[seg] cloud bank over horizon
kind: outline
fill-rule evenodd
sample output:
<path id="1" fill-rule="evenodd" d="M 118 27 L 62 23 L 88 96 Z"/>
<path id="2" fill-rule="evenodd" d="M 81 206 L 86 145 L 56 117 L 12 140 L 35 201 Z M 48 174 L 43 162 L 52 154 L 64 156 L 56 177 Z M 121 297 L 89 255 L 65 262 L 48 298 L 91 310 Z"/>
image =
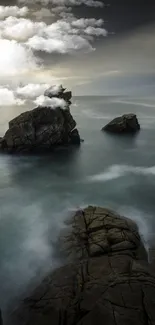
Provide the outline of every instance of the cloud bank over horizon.
<path id="1" fill-rule="evenodd" d="M 19 86 L 20 82 L 22 82 L 23 87 L 30 84 L 43 85 L 62 84 L 72 90 L 74 95 L 105 94 L 124 94 L 137 89 L 132 86 L 136 77 L 136 81 L 141 89 L 140 79 L 146 80 L 146 85 L 148 88 L 148 79 L 151 80 L 154 72 L 154 55 L 155 51 L 154 42 L 154 32 L 155 28 L 154 24 L 148 26 L 144 24 L 137 28 L 138 24 L 144 20 L 144 7 L 139 18 L 138 11 L 139 6 L 135 8 L 128 0 L 125 6 L 120 0 L 116 3 L 111 0 L 109 8 L 107 2 L 104 6 L 103 0 L 99 1 L 91 0 L 38 0 L 34 1 L 26 0 L 3 0 L 0 9 L 0 45 L 1 49 L 0 64 L 0 86 L 13 90 L 13 93 Z M 148 18 L 152 9 L 145 9 Z M 123 14 L 120 18 L 120 9 Z M 131 15 L 135 21 L 131 21 Z M 39 92 L 39 96 L 43 94 Z"/>
<path id="2" fill-rule="evenodd" d="M 28 0 L 20 0 L 14 5 L 0 5 L 0 46 L 1 50 L 0 61 L 0 78 L 1 94 L 6 92 L 7 88 L 10 95 L 10 103 L 24 103 L 17 99 L 19 95 L 19 86 L 20 82 L 24 83 L 23 86 L 34 83 L 33 77 L 38 77 L 34 92 L 38 96 L 44 95 L 38 89 L 44 89 L 43 84 L 49 84 L 53 83 L 54 75 L 51 70 L 49 79 L 46 83 L 46 74 L 41 72 L 47 69 L 46 60 L 46 56 L 50 54 L 50 59 L 51 65 L 57 54 L 62 57 L 67 55 L 71 57 L 81 55 L 81 53 L 88 55 L 90 53 L 95 51 L 95 40 L 99 38 L 106 37 L 108 33 L 104 27 L 104 23 L 103 19 L 94 17 L 76 17 L 72 9 L 75 7 L 83 6 L 95 8 L 103 8 L 103 2 L 95 0 L 37 0 L 33 2 Z M 38 86 L 38 80 L 41 84 L 40 88 Z M 60 84 L 59 80 L 55 83 Z M 12 90 L 12 98 L 11 95 L 11 88 Z"/>
<path id="3" fill-rule="evenodd" d="M 101 6 L 100 2 L 91 0 L 84 1 L 78 0 L 62 1 L 54 1 L 47 1 L 54 5 L 53 11 L 46 8 L 41 8 L 38 12 L 38 7 L 32 9 L 25 5 L 25 4 L 29 5 L 29 1 L 18 1 L 24 4 L 24 7 L 12 6 L 0 6 L 0 44 L 1 48 L 0 69 L 1 77 L 6 75 L 21 74 L 33 69 L 42 68 L 44 64 L 43 59 L 41 63 L 37 58 L 37 52 L 68 54 L 73 54 L 79 51 L 83 51 L 87 53 L 96 50 L 93 46 L 94 39 L 97 37 L 103 37 L 107 36 L 107 32 L 103 27 L 104 23 L 102 19 L 90 18 L 76 18 L 71 12 L 71 8 L 68 8 L 70 12 L 65 12 L 65 7 L 83 4 L 87 6 Z M 51 15 L 52 23 L 48 24 L 41 18 L 42 12 L 46 17 Z M 40 21 L 34 19 L 35 13 L 37 18 L 40 16 Z M 41 1 L 41 4 L 46 4 L 47 2 Z M 61 9 L 61 16 L 65 17 L 59 17 L 60 11 Z"/>
<path id="4" fill-rule="evenodd" d="M 89 7 L 103 7 L 104 5 L 102 1 L 94 0 L 34 0 L 33 3 L 34 4 L 39 4 L 43 6 L 51 5 L 58 6 L 76 6 L 85 5 Z M 31 5 L 32 3 L 32 1 L 30 0 L 18 0 L 18 3 L 21 4 L 27 4 Z"/>

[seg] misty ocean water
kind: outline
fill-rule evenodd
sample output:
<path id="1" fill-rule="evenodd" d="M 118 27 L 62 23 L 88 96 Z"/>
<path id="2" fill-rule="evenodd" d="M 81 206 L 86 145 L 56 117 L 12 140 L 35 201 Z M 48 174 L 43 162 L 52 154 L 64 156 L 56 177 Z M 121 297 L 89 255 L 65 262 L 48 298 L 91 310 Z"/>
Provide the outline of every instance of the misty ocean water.
<path id="1" fill-rule="evenodd" d="M 19 297 L 26 291 L 30 284 L 34 284 L 52 267 L 56 267 L 59 263 L 54 244 L 60 231 L 64 226 L 65 218 L 75 209 L 90 204 L 94 204 L 108 207 L 130 217 L 137 222 L 142 236 L 147 247 L 151 244 L 155 230 L 155 132 L 155 97 L 142 98 L 120 97 L 75 97 L 71 110 L 76 120 L 81 137 L 85 140 L 80 148 L 60 150 L 48 156 L 41 157 L 37 156 L 15 156 L 1 155 L 0 160 L 0 282 L 1 286 L 0 297 L 0 305 L 4 311 L 10 302 Z M 118 115 L 131 112 L 137 114 L 141 127 L 140 133 L 136 136 L 119 137 L 101 132 L 101 128 L 109 121 Z M 1 121 L 0 130 L 2 135 L 7 126 L 7 122 L 18 113 L 24 111 L 25 107 L 17 107 L 1 109 Z"/>

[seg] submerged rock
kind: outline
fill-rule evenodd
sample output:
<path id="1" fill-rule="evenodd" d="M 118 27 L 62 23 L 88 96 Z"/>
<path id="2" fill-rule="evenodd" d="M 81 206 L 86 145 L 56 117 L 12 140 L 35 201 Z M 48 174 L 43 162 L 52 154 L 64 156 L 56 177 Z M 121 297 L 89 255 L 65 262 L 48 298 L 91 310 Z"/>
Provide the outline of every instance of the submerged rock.
<path id="1" fill-rule="evenodd" d="M 147 254 L 140 237 L 135 222 L 120 216 L 110 210 L 98 207 L 89 206 L 88 208 L 76 212 L 69 224 L 68 233 L 62 236 L 59 243 L 59 247 L 66 256 L 66 265 L 59 268 L 47 276 L 41 284 L 21 305 L 11 316 L 10 324 L 22 325 L 52 325 L 50 324 L 58 325 L 62 324 L 71 325 L 126 325 L 147 325 L 145 324 L 153 325 L 155 321 L 155 275 L 150 271 L 147 259 Z"/>
<path id="2" fill-rule="evenodd" d="M 71 92 L 65 92 L 63 87 L 60 92 L 60 89 L 58 93 L 52 96 L 62 98 L 67 102 L 65 108 L 59 107 L 54 108 L 50 107 L 45 107 L 39 106 L 32 110 L 23 113 L 18 116 L 9 122 L 9 128 L 3 138 L 0 139 L 0 149 L 11 153 L 24 152 L 32 153 L 35 152 L 42 152 L 51 151 L 55 146 L 64 145 L 76 144 L 80 144 L 80 137 L 77 129 L 75 129 L 76 123 L 72 116 L 70 112 L 69 104 L 69 100 L 71 97 Z"/>
<path id="3" fill-rule="evenodd" d="M 140 130 L 140 125 L 138 121 L 137 116 L 134 114 L 125 114 L 125 115 L 118 117 L 114 119 L 105 126 L 104 126 L 102 130 L 107 131 L 113 133 L 134 133 Z"/>

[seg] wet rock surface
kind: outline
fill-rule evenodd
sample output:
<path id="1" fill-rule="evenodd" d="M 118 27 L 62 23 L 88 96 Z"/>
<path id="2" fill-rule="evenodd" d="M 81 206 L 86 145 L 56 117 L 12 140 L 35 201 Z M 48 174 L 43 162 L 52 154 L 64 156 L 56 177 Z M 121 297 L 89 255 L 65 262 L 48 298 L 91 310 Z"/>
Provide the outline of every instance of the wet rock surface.
<path id="1" fill-rule="evenodd" d="M 113 133 L 123 134 L 126 133 L 135 133 L 140 130 L 140 125 L 138 121 L 137 116 L 134 114 L 125 114 L 125 115 L 118 117 L 114 119 L 105 126 L 104 126 L 102 130 L 105 131 Z"/>
<path id="2" fill-rule="evenodd" d="M 68 232 L 60 236 L 59 243 L 62 252 L 66 257 L 66 265 L 59 268 L 47 276 L 41 284 L 21 305 L 10 317 L 8 324 L 25 325 L 99 325 L 103 324 L 108 325 L 155 325 L 155 276 L 150 270 L 145 249 L 141 241 L 136 224 L 130 220 L 120 216 L 113 212 L 103 208 L 91 206 L 87 208 L 76 212 L 72 220 L 68 221 Z"/>

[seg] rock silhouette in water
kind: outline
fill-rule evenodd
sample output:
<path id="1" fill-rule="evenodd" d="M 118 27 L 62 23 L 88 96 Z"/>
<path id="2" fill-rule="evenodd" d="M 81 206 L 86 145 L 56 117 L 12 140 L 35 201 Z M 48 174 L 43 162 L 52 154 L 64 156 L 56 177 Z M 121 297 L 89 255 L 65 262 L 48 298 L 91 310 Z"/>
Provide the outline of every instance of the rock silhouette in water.
<path id="1" fill-rule="evenodd" d="M 125 114 L 125 115 L 118 117 L 114 119 L 105 126 L 104 126 L 102 130 L 105 131 L 113 133 L 123 134 L 124 133 L 135 133 L 140 130 L 140 125 L 138 121 L 137 116 L 134 114 Z"/>
<path id="2" fill-rule="evenodd" d="M 155 275 L 151 273 L 147 258 L 147 254 L 140 238 L 135 222 L 120 216 L 113 212 L 104 208 L 89 206 L 87 209 L 77 211 L 72 220 L 67 224 L 70 224 L 67 234 L 61 236 L 59 244 L 67 260 L 66 265 L 61 267 L 47 276 L 38 288 L 34 291 L 30 297 L 26 299 L 11 317 L 10 324 L 22 325 L 52 325 L 50 324 L 58 325 L 62 324 L 71 325 L 150 325 L 155 324 Z"/>
<path id="3" fill-rule="evenodd" d="M 9 122 L 9 128 L 3 138 L 0 139 L 0 144 L 1 150 L 12 153 L 25 152 L 39 152 L 48 151 L 52 150 L 55 146 L 75 144 L 80 144 L 80 137 L 77 129 L 75 129 L 76 123 L 71 114 L 69 106 L 71 102 L 70 101 L 72 95 L 71 92 L 65 92 L 64 93 L 65 89 L 61 87 L 57 92 L 57 93 L 53 91 L 52 87 L 45 92 L 47 97 L 54 98 L 60 98 L 65 100 L 66 104 L 65 108 L 59 107 L 54 108 L 50 107 L 44 107 L 40 106 L 30 111 L 25 112 L 21 114 Z"/>

